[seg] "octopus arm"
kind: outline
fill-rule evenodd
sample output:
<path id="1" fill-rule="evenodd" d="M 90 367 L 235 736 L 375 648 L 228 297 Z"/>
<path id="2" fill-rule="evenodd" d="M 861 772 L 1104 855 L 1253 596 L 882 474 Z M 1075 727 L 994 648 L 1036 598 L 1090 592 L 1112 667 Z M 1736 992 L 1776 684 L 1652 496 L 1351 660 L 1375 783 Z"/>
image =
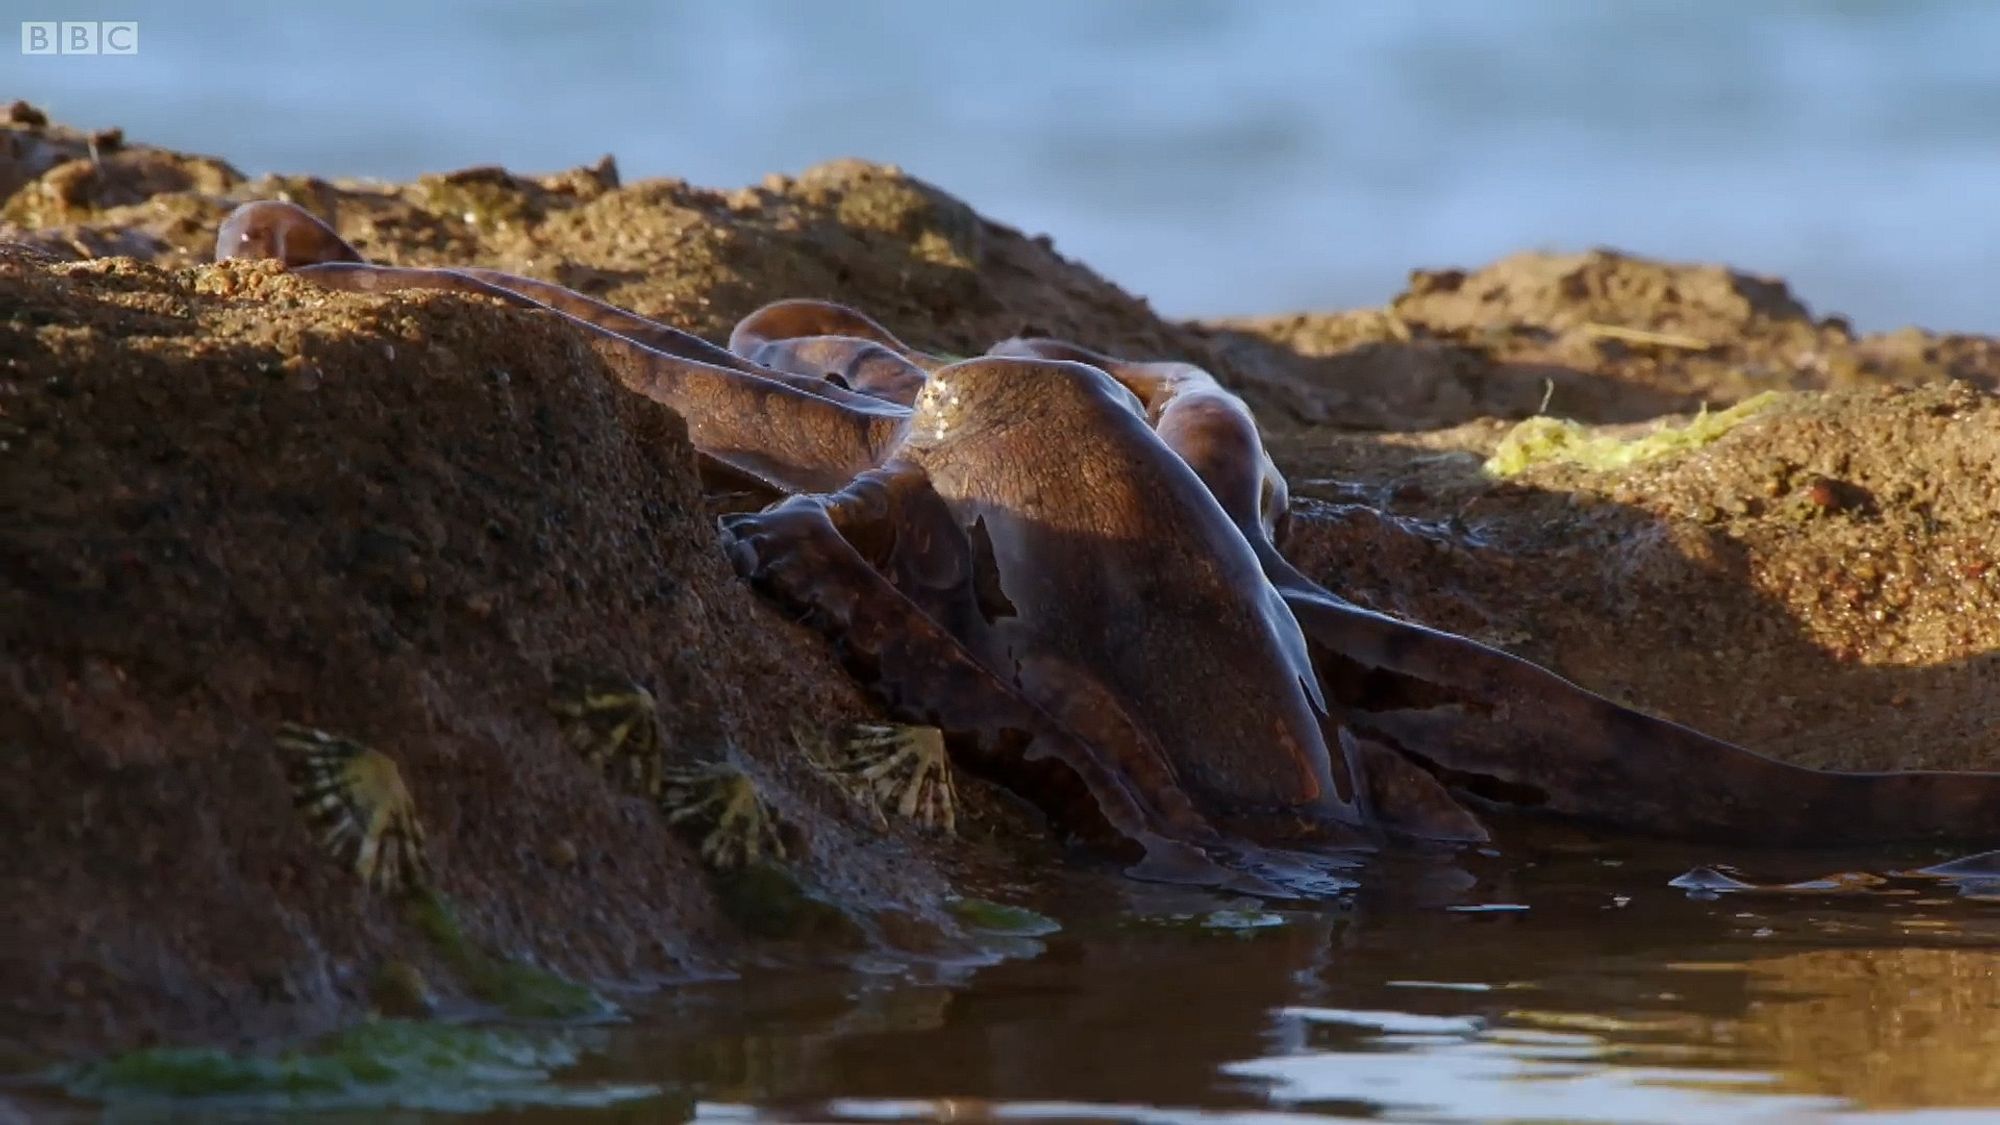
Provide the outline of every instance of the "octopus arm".
<path id="1" fill-rule="evenodd" d="M 1113 762 L 979 662 L 959 641 L 894 588 L 843 536 L 827 509 L 840 511 L 843 524 L 853 531 L 858 517 L 838 496 L 796 496 L 760 513 L 723 517 L 722 526 L 730 557 L 740 571 L 771 598 L 802 613 L 806 621 L 834 640 L 845 663 L 901 721 L 934 725 L 948 733 L 955 759 L 1016 789 L 1038 794 L 1064 827 L 1109 840 L 1121 840 L 1138 854 L 1132 873 L 1145 878 L 1268 893 L 1274 889 L 1259 878 L 1218 865 L 1202 848 L 1220 842 L 1214 830 L 1176 790 L 1145 790 L 1134 784 L 1123 762 Z"/>
<path id="2" fill-rule="evenodd" d="M 739 321 L 731 333 L 729 349 L 742 355 L 751 355 L 763 347 L 788 340 L 835 337 L 875 344 L 923 371 L 933 370 L 947 361 L 909 346 L 874 319 L 846 305 L 814 299 L 783 299 L 766 304 Z"/>
<path id="3" fill-rule="evenodd" d="M 1357 734 L 1400 751 L 1458 790 L 1492 801 L 1650 834 L 1718 842 L 1783 846 L 1840 846 L 1926 840 L 1991 841 L 2000 815 L 2000 773 L 1933 772 L 1847 773 L 1795 766 L 1610 701 L 1532 663 L 1471 640 L 1367 611 L 1307 583 L 1283 589 L 1312 646 L 1322 681 Z"/>
<path id="4" fill-rule="evenodd" d="M 529 294 L 462 271 L 330 261 L 295 271 L 327 287 L 367 292 L 420 288 L 488 296 L 518 306 L 542 310 L 576 325 L 627 387 L 670 408 L 687 422 L 691 441 L 701 453 L 784 492 L 832 488 L 880 462 L 895 443 L 908 412 L 875 398 L 846 391 L 825 381 L 757 368 L 733 356 L 725 366 L 693 357 L 720 350 L 679 332 L 666 342 L 680 350 L 668 353 L 602 324 L 580 319 Z"/>

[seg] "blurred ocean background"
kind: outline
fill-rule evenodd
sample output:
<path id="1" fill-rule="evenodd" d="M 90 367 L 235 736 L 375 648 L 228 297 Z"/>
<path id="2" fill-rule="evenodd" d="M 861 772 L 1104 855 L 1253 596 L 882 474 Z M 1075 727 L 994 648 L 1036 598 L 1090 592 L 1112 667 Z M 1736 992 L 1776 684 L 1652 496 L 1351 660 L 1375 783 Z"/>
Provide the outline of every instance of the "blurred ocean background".
<path id="1" fill-rule="evenodd" d="M 1516 249 L 1614 247 L 1675 259 L 1712 260 L 1786 277 L 1815 311 L 1847 313 L 1860 326 L 2000 331 L 2000 2 L 1903 0 L 1733 3 L 1726 0 L 1255 0 L 1011 0 L 1003 4 L 645 0 L 375 0 L 314 4 L 120 0 L 0 0 L 16 19 L 138 19 L 138 57 L 21 56 L 10 51 L 1 96 L 26 98 L 79 127 L 122 125 L 133 139 L 221 155 L 245 170 L 398 178 L 486 162 L 549 171 L 614 153 L 627 180 L 663 174 L 726 187 L 846 154 L 896 163 L 1078 257 L 1173 315 L 1216 315 L 1379 304 L 1398 290 L 1411 266 L 1476 265 Z"/>

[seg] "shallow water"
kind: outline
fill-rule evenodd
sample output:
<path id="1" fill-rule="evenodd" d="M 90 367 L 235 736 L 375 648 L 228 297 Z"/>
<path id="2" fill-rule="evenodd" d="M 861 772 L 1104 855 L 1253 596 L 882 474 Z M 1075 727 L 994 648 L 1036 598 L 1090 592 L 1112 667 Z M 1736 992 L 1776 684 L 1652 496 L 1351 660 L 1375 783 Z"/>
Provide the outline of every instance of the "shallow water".
<path id="1" fill-rule="evenodd" d="M 1378 305 L 1400 289 L 1411 266 L 1475 265 L 1516 249 L 1608 245 L 1666 258 L 1722 261 L 1787 277 L 1817 312 L 1846 312 L 1861 326 L 1995 330 L 1991 265 L 2000 259 L 2000 147 L 1992 143 L 2000 109 L 2000 4 L 1911 0 L 1691 4 L 1674 0 L 1438 0 L 1333 4 L 1308 0 L 1020 0 L 989 8 L 880 0 L 814 6 L 789 0 L 617 0 L 584 6 L 532 0 L 375 0 L 309 5 L 190 0 L 13 0 L 0 8 L 20 19 L 138 19 L 141 53 L 128 57 L 8 56 L 6 97 L 28 97 L 78 126 L 124 125 L 132 138 L 223 155 L 247 170 L 400 177 L 482 163 L 551 170 L 615 154 L 628 178 L 665 175 L 730 186 L 848 154 L 900 163 L 1002 220 L 1034 231 L 1177 316 Z"/>
<path id="2" fill-rule="evenodd" d="M 1718 894 L 1670 885 L 1692 866 L 1724 857 L 1697 849 L 1625 849 L 1573 845 L 1448 865 L 1412 861 L 1371 870 L 1352 900 L 1300 909 L 1087 876 L 1050 908 L 1065 928 L 1037 939 L 999 939 L 1013 958 L 981 967 L 881 966 L 873 973 L 790 971 L 674 988 L 635 1005 L 632 1022 L 604 1031 L 554 1086 L 572 1101 L 605 1091 L 651 1092 L 601 1109 L 511 1108 L 506 1120 L 1039 1121 L 1280 1121 L 1328 1116 L 1403 1120 L 1782 1121 L 1860 1115 L 1938 1120 L 2000 1112 L 2000 889 L 1992 882 L 1894 881 L 1841 893 Z M 1938 857 L 1752 859 L 1774 881 L 1919 864 Z M 162 1107 L 124 1106 L 121 1119 L 152 1120 Z"/>
<path id="3" fill-rule="evenodd" d="M 1863 321 L 1991 329 L 2000 120 L 2000 6 L 1965 4 L 1586 5 L 1566 0 L 1490 5 L 1087 5 L 1027 0 L 975 27 L 950 27 L 879 0 L 840 6 L 838 18 L 783 4 L 642 5 L 634 0 L 581 18 L 550 5 L 68 6 L 18 14 L 142 19 L 145 48 L 139 60 L 16 59 L 13 90 L 82 125 L 123 123 L 135 138 L 224 154 L 247 169 L 400 176 L 480 162 L 549 169 L 616 152 L 626 172 L 731 184 L 845 153 L 899 161 L 1185 315 L 1378 303 L 1412 264 L 1474 263 L 1521 246 L 1610 243 L 1665 256 L 1720 259 L 1789 275 L 1814 306 Z M 1064 923 L 1059 934 L 1000 942 L 1011 958 L 980 967 L 880 966 L 873 973 L 788 971 L 676 988 L 634 1004 L 630 1023 L 585 1034 L 580 1062 L 523 1091 L 477 1087 L 441 1100 L 518 1120 L 1280 1120 L 1318 1115 L 1411 1119 L 1726 1120 L 2000 1109 L 2000 903 L 1917 882 L 1844 893 L 1720 894 L 1670 885 L 1697 865 L 1744 857 L 1687 850 L 1605 851 L 1371 871 L 1351 901 L 1302 909 L 1089 879 L 1043 908 Z M 118 1106 L 120 1119 L 270 1115 L 273 1105 Z M 1763 861 L 1768 875 L 1794 880 L 1883 862 Z M 395 70 L 398 81 L 362 80 L 363 66 Z"/>

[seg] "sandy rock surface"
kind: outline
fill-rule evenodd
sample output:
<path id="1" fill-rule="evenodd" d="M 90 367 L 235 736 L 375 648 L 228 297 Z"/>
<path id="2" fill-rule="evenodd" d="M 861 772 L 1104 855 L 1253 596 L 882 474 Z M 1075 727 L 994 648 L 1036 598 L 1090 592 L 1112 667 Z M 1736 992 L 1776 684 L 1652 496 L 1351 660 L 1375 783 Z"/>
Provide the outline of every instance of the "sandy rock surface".
<path id="1" fill-rule="evenodd" d="M 1609 254 L 1517 256 L 1478 270 L 1423 270 L 1379 310 L 1175 324 L 1088 269 L 890 167 L 843 161 L 731 191 L 660 180 L 623 185 L 612 162 L 540 177 L 483 167 L 392 185 L 242 174 L 224 163 L 52 125 L 17 104 L 0 133 L 0 434 L 8 463 L 0 647 L 0 821 L 24 826 L 0 873 L 17 913 L 0 962 L 0 1052 L 36 1057 L 147 1042 L 315 1031 L 366 1010 L 385 964 L 412 962 L 446 995 L 465 990 L 398 909 L 325 860 L 295 813 L 270 741 L 276 723 L 308 722 L 374 745 L 400 762 L 427 828 L 440 885 L 481 947 L 594 984 L 669 979 L 784 954 L 796 935 L 757 933 L 653 808 L 610 785 L 566 747 L 547 706 L 553 669 L 569 660 L 621 672 L 658 695 L 668 746 L 697 759 L 728 758 L 757 776 L 797 833 L 802 885 L 847 922 L 805 944 L 948 957 L 967 949 L 946 896 L 989 892 L 1053 856 L 994 844 L 1037 836 L 1013 801 L 972 785 L 962 842 L 876 824 L 800 757 L 791 735 L 871 713 L 826 646 L 763 605 L 727 571 L 677 418 L 617 388 L 588 348 L 552 323 L 472 298 L 329 294 L 262 264 L 205 265 L 217 223 L 238 201 L 285 197 L 320 213 L 371 258 L 409 264 L 478 263 L 551 279 L 719 340 L 739 316 L 778 296 L 826 296 L 865 309 L 919 347 L 961 355 L 1021 332 L 1066 336 L 1109 352 L 1207 363 L 1257 408 L 1298 498 L 1292 557 L 1355 600 L 1508 647 L 1617 698 L 1805 763 L 1854 767 L 2000 768 L 2000 359 L 1994 340 L 1906 331 L 1865 337 L 1813 315 L 1777 281 Z M 1617 471 L 1547 461 L 1502 480 L 1479 467 L 1514 422 L 1543 411 L 1639 436 L 1662 417 L 1792 391 L 1710 445 Z"/>

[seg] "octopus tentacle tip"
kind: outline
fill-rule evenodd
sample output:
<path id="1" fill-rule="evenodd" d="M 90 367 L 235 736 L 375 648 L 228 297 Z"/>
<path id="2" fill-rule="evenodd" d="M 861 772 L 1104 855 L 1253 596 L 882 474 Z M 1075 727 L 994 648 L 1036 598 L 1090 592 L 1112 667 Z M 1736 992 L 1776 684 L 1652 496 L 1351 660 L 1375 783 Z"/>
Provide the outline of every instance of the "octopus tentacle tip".
<path id="1" fill-rule="evenodd" d="M 241 258 L 280 260 L 288 269 L 334 261 L 361 262 L 362 256 L 325 223 L 297 204 L 275 200 L 263 200 L 239 205 L 218 228 L 214 257 L 218 261 Z"/>

